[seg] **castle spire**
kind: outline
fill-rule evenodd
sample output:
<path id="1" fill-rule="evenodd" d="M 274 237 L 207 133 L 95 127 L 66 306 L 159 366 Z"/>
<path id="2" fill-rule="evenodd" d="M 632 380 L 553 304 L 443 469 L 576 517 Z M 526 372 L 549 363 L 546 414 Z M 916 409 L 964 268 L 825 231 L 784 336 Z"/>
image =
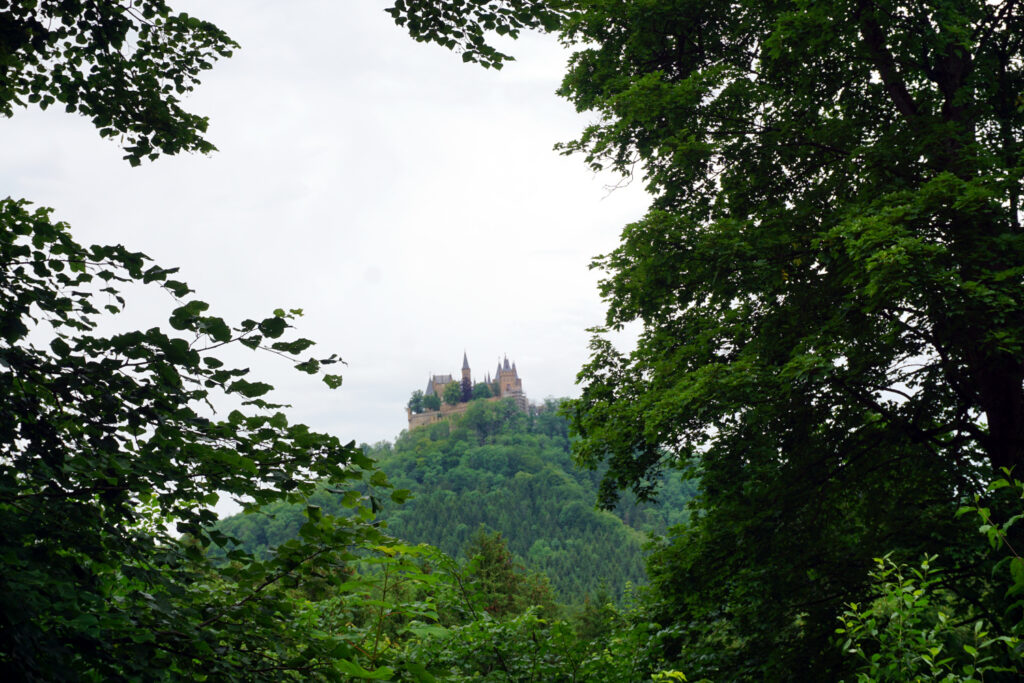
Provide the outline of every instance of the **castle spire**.
<path id="1" fill-rule="evenodd" d="M 465 370 L 469 370 L 470 368 L 468 361 L 468 358 L 466 353 L 464 349 L 464 355 L 462 369 Z"/>

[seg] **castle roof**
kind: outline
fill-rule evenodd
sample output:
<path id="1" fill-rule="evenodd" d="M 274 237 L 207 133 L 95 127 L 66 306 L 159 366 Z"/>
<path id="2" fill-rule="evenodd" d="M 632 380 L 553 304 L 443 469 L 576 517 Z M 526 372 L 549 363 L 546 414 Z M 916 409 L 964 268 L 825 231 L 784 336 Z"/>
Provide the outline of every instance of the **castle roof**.
<path id="1" fill-rule="evenodd" d="M 453 381 L 452 374 L 447 374 L 445 375 L 432 375 L 428 380 L 428 384 L 424 394 L 426 396 L 434 395 L 435 393 L 434 386 L 438 384 L 445 385 Z"/>
<path id="2" fill-rule="evenodd" d="M 462 368 L 464 370 L 470 369 L 467 356 L 465 350 L 464 352 L 464 356 Z"/>

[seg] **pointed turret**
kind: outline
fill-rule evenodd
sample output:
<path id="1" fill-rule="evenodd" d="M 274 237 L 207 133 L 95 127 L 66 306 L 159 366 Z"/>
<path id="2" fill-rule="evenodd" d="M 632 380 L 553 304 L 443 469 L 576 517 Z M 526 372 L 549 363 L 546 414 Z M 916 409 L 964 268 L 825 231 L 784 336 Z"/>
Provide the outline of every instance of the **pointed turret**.
<path id="1" fill-rule="evenodd" d="M 462 370 L 469 370 L 470 368 L 468 361 L 468 358 L 466 353 L 464 350 L 464 357 L 463 359 Z"/>

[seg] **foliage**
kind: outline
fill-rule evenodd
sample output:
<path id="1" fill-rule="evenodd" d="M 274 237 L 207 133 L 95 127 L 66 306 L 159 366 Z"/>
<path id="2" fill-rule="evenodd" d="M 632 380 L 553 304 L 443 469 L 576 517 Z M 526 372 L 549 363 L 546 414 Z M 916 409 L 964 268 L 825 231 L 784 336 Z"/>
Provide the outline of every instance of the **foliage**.
<path id="1" fill-rule="evenodd" d="M 662 618 L 691 626 L 675 646 L 714 664 L 716 678 L 836 678 L 844 665 L 827 645 L 842 604 L 863 598 L 873 558 L 893 550 L 898 561 L 953 549 L 949 571 L 983 584 L 979 543 L 951 514 L 961 496 L 981 491 L 986 471 L 1024 463 L 1024 240 L 1021 223 L 1024 58 L 1024 7 L 1011 1 L 722 3 L 715 0 L 627 3 L 611 0 L 558 3 L 561 39 L 575 50 L 560 92 L 595 121 L 561 150 L 583 155 L 592 168 L 642 174 L 654 199 L 651 213 L 624 230 L 620 247 L 598 259 L 609 330 L 640 323 L 637 348 L 621 353 L 598 331 L 580 377 L 582 396 L 569 404 L 580 463 L 607 467 L 600 500 L 609 506 L 623 487 L 648 497 L 662 466 L 694 466 L 702 481 L 699 522 L 662 547 L 652 569 L 662 597 Z"/>
<path id="2" fill-rule="evenodd" d="M 472 396 L 473 400 L 477 400 L 491 398 L 493 394 L 492 394 L 490 386 L 486 383 L 478 383 L 472 386 Z"/>
<path id="3" fill-rule="evenodd" d="M 490 532 L 500 532 L 518 564 L 547 575 L 559 600 L 579 604 L 604 583 L 614 598 L 620 597 L 627 582 L 644 583 L 642 552 L 643 534 L 659 534 L 686 518 L 685 505 L 693 491 L 693 483 L 666 477 L 662 487 L 662 506 L 623 502 L 614 514 L 596 511 L 593 506 L 599 474 L 573 469 L 566 421 L 556 411 L 557 402 L 550 400 L 543 410 L 523 414 L 509 401 L 471 402 L 462 418 L 404 432 L 395 443 L 363 447 L 395 486 L 412 491 L 412 497 L 399 507 L 382 500 L 381 516 L 390 533 L 411 543 L 432 543 L 452 557 L 462 553 L 482 524 Z M 276 504 L 255 515 L 242 515 L 221 521 L 219 529 L 242 540 L 246 549 L 259 554 L 293 537 L 302 523 L 302 508 Z M 331 493 L 325 485 L 311 499 L 326 512 L 339 513 L 343 495 Z"/>
<path id="4" fill-rule="evenodd" d="M 1017 523 L 1024 518 L 1024 481 L 1013 479 L 1011 468 L 1003 468 L 1004 477 L 996 478 L 986 489 L 987 502 L 979 495 L 975 495 L 973 505 L 964 505 L 957 512 L 958 516 L 973 513 L 981 519 L 979 530 L 985 537 L 992 551 L 1003 554 L 993 569 L 994 578 L 1010 586 L 1005 593 L 1008 598 L 1017 598 L 1007 609 L 1017 623 L 1017 635 L 1024 636 L 1024 558 L 1014 545 L 1020 543 L 1021 530 Z M 1000 512 L 1006 517 L 1003 521 L 999 519 Z"/>
<path id="5" fill-rule="evenodd" d="M 454 406 L 462 401 L 462 390 L 461 385 L 457 382 L 453 381 L 444 386 L 443 397 L 444 403 Z"/>
<path id="6" fill-rule="evenodd" d="M 397 0 L 387 10 L 397 24 L 404 27 L 416 41 L 437 43 L 460 53 L 464 62 L 474 62 L 486 67 L 499 69 L 513 57 L 499 51 L 488 42 L 488 33 L 516 38 L 523 28 L 555 28 L 559 19 L 558 7 L 563 3 L 547 0 L 519 0 L 512 2 L 505 0 Z"/>
<path id="7" fill-rule="evenodd" d="M 576 636 L 583 640 L 591 641 L 598 640 L 606 640 L 611 633 L 623 625 L 619 612 L 611 595 L 606 586 L 600 585 L 595 593 L 587 596 L 582 607 L 576 616 L 575 621 Z"/>
<path id="8" fill-rule="evenodd" d="M 448 637 L 414 645 L 410 649 L 410 655 L 449 681 L 559 681 L 572 680 L 566 674 L 578 668 L 573 652 L 567 649 L 578 645 L 573 639 L 571 628 L 563 621 L 550 625 L 532 610 L 509 620 L 499 620 L 486 617 L 452 628 Z"/>
<path id="9" fill-rule="evenodd" d="M 441 398 L 435 394 L 431 394 L 423 396 L 423 406 L 425 410 L 440 410 L 441 404 Z"/>
<path id="10" fill-rule="evenodd" d="M 424 408 L 424 393 L 420 390 L 414 390 L 407 405 L 410 411 L 415 414 L 419 414 L 423 412 Z"/>
<path id="11" fill-rule="evenodd" d="M 313 582 L 337 585 L 357 546 L 387 541 L 372 520 L 378 488 L 387 480 L 355 446 L 291 422 L 268 397 L 272 387 L 224 360 L 252 349 L 287 359 L 300 371 L 314 376 L 339 359 L 308 356 L 312 341 L 291 335 L 298 309 L 232 324 L 212 314 L 175 272 L 121 246 L 82 246 L 45 210 L 21 200 L 0 199 L 0 531 L 0 668 L 6 680 L 342 680 L 353 666 L 332 638 L 312 637 L 295 626 L 303 611 L 287 590 Z M 161 153 L 213 150 L 203 137 L 207 120 L 182 110 L 178 97 L 192 91 L 199 73 L 235 46 L 215 25 L 172 11 L 162 0 L 119 2 L 0 1 L 0 109 L 6 116 L 32 102 L 44 109 L 57 102 L 90 118 L 104 137 L 119 136 L 132 166 Z M 274 501 L 298 503 L 304 509 L 297 536 L 260 560 L 235 547 L 221 567 L 210 563 L 209 548 L 228 545 L 231 539 L 209 527 L 220 495 L 232 496 L 250 510 Z M 177 301 L 167 328 L 117 331 L 129 289 L 160 287 Z M 356 512 L 336 519 L 303 502 L 323 477 L 346 489 L 361 479 L 364 487 L 346 501 Z M 336 389 L 341 376 L 323 374 L 323 382 Z"/>
<path id="12" fill-rule="evenodd" d="M 332 641 L 334 655 L 346 658 L 340 668 L 344 674 L 361 679 L 390 680 L 405 673 L 419 680 L 426 675 L 422 667 L 407 661 L 402 652 L 407 641 L 447 632 L 440 620 L 441 603 L 460 601 L 456 588 L 460 580 L 459 571 L 451 560 L 429 546 L 409 546 L 390 543 L 364 549 L 369 552 L 361 558 L 358 572 L 350 571 L 342 584 L 324 586 L 323 590 L 292 591 L 292 599 L 301 605 L 297 626 L 315 639 Z"/>
<path id="13" fill-rule="evenodd" d="M 642 679 L 651 670 L 651 680 L 687 680 L 677 672 L 657 672 L 661 660 L 649 659 L 658 652 L 649 644 L 658 640 L 657 625 L 644 621 L 634 609 L 624 612 L 606 603 L 590 622 L 602 637 L 580 638 L 574 623 L 553 617 L 550 608 L 531 604 L 527 598 L 534 578 L 511 569 L 511 557 L 499 534 L 479 534 L 475 540 L 479 553 L 461 565 L 430 546 L 391 544 L 367 547 L 357 569 L 343 568 L 345 581 L 337 585 L 309 585 L 289 593 L 300 606 L 297 626 L 314 639 L 335 642 L 335 652 L 345 657 L 340 671 L 364 679 L 424 681 L 445 680 L 621 681 Z M 496 601 L 507 602 L 508 610 L 494 609 Z"/>
<path id="14" fill-rule="evenodd" d="M 554 613 L 555 602 L 547 577 L 537 572 L 525 573 L 521 565 L 517 565 L 499 531 L 489 535 L 482 526 L 470 540 L 465 554 L 472 559 L 469 571 L 474 577 L 478 590 L 483 596 L 484 610 L 493 616 L 498 617 L 525 612 L 528 607 L 537 607 L 540 612 Z"/>
<path id="15" fill-rule="evenodd" d="M 227 537 L 209 528 L 219 494 L 253 501 L 248 507 L 280 500 L 302 504 L 317 479 L 330 478 L 341 487 L 372 472 L 372 461 L 352 445 L 293 423 L 266 397 L 272 386 L 249 378 L 249 369 L 231 367 L 219 356 L 229 345 L 269 351 L 291 360 L 300 372 L 315 374 L 338 359 L 305 356 L 313 341 L 288 336 L 298 312 L 278 310 L 268 318 L 231 325 L 212 314 L 170 270 L 122 247 L 82 247 L 70 237 L 66 224 L 51 222 L 49 211 L 8 199 L 0 202 L 0 390 L 5 399 L 0 405 L 0 552 L 5 570 L 0 578 L 0 667 L 11 679 L 24 680 L 190 677 L 196 676 L 269 678 L 332 673 L 332 655 L 313 644 L 298 645 L 288 624 L 296 609 L 271 588 L 280 583 L 300 581 L 317 567 L 345 562 L 347 545 L 381 537 L 368 512 L 333 519 L 305 506 L 298 539 L 281 545 L 274 556 L 259 562 L 240 550 L 229 553 L 230 565 L 216 572 L 202 550 L 226 543 Z M 164 288 L 181 303 L 170 316 L 171 332 L 155 328 L 105 335 L 98 330 L 126 306 L 119 288 L 135 283 Z M 239 406 L 222 419 L 202 408 L 231 398 Z M 375 472 L 371 483 L 385 485 L 384 475 Z M 324 375 L 324 382 L 337 387 L 338 376 Z"/>
<path id="16" fill-rule="evenodd" d="M 144 159 L 184 151 L 210 152 L 216 148 L 202 137 L 208 120 L 183 110 L 179 98 L 194 90 L 200 71 L 209 69 L 217 58 L 229 56 L 236 44 L 215 25 L 183 13 L 174 13 L 164 0 L 132 0 L 125 2 L 38 0 L 6 0 L 0 3 L 0 114 L 11 117 L 15 107 L 36 104 L 44 109 L 59 102 L 67 112 L 77 112 L 90 118 L 103 137 L 121 136 L 127 159 L 134 166 Z"/>
<path id="17" fill-rule="evenodd" d="M 587 681 L 593 683 L 620 683 L 624 681 L 688 681 L 681 672 L 668 668 L 666 662 L 659 658 L 659 641 L 666 635 L 659 625 L 645 620 L 640 613 L 631 608 L 624 611 L 608 604 L 609 625 L 601 638 L 579 638 L 573 624 L 564 620 L 541 618 L 534 607 L 511 619 L 499 620 L 487 615 L 452 627 L 446 633 L 409 644 L 407 651 L 409 658 L 420 663 L 440 678 L 451 681 L 534 681 L 548 683 Z"/>
<path id="18" fill-rule="evenodd" d="M 471 381 L 468 377 L 463 377 L 460 384 L 460 389 L 461 393 L 460 397 L 460 401 L 464 403 L 474 399 L 473 390 L 473 385 Z"/>
<path id="19" fill-rule="evenodd" d="M 1015 671 L 1005 663 L 1012 658 L 1018 641 L 1012 637 L 990 635 L 991 625 L 982 618 L 959 619 L 956 611 L 965 609 L 953 594 L 941 588 L 940 573 L 933 566 L 935 558 L 925 558 L 918 568 L 905 569 L 887 557 L 876 560 L 877 566 L 871 576 L 877 596 L 865 609 L 852 602 L 841 617 L 842 627 L 836 631 L 843 638 L 842 649 L 862 662 L 861 670 L 857 672 L 857 680 L 862 682 L 924 680 L 952 683 L 976 683 L 984 680 L 987 674 Z"/>
<path id="20" fill-rule="evenodd" d="M 852 602 L 841 617 L 842 627 L 838 629 L 844 651 L 860 660 L 862 665 L 856 676 L 861 681 L 905 680 L 913 675 L 931 680 L 964 681 L 997 680 L 1002 672 L 1018 680 L 1024 668 L 1020 645 L 1024 629 L 1020 596 L 1024 591 L 1024 561 L 1011 543 L 1011 535 L 1018 535 L 1015 528 L 1021 517 L 1021 502 L 1024 498 L 1024 483 L 1013 479 L 1007 467 L 1004 478 L 998 478 L 987 487 L 984 502 L 981 495 L 975 495 L 973 505 L 961 506 L 956 515 L 976 514 L 982 523 L 978 530 L 985 536 L 993 553 L 1002 556 L 994 565 L 989 590 L 1000 594 L 1007 584 L 1006 597 L 1018 599 L 1002 615 L 977 613 L 977 597 L 964 593 L 963 581 L 943 581 L 941 573 L 932 567 L 936 558 L 925 558 L 920 569 L 908 570 L 887 557 L 876 560 L 877 568 L 871 575 L 876 598 L 864 609 Z M 993 508 L 1007 513 L 1005 521 L 999 522 Z"/>

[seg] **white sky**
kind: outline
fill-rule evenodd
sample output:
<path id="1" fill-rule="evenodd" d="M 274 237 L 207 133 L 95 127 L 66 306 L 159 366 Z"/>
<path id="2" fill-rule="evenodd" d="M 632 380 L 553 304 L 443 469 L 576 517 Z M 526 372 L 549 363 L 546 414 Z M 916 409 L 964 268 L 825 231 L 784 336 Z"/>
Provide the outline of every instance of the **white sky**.
<path id="1" fill-rule="evenodd" d="M 305 309 L 298 333 L 319 342 L 314 352 L 341 355 L 344 386 L 336 391 L 279 363 L 259 363 L 261 376 L 280 388 L 274 398 L 293 404 L 292 417 L 347 440 L 371 442 L 394 438 L 406 424 L 404 406 L 412 390 L 424 388 L 429 373 L 457 373 L 466 350 L 476 379 L 493 370 L 503 353 L 516 362 L 530 400 L 576 395 L 575 375 L 587 358 L 588 327 L 602 323 L 603 311 L 589 259 L 614 247 L 623 226 L 641 217 L 648 203 L 639 181 L 608 195 L 616 176 L 594 176 L 579 157 L 565 158 L 552 151 L 553 143 L 572 139 L 589 120 L 555 95 L 567 55 L 551 37 L 528 35 L 506 48 L 519 59 L 499 71 L 482 69 L 437 46 L 414 43 L 383 11 L 384 0 L 216 0 L 171 1 L 172 6 L 215 22 L 243 46 L 231 59 L 219 62 L 185 104 L 211 120 L 209 139 L 221 150 L 208 157 L 184 154 L 130 169 L 117 145 L 100 138 L 86 119 L 59 112 L 20 111 L 0 125 L 0 193 L 51 206 L 80 242 L 120 243 L 148 254 L 163 266 L 175 266 L 212 310 L 230 321 L 267 315 L 277 307 Z M 143 297 L 128 307 L 133 325 L 156 324 L 155 300 Z"/>

